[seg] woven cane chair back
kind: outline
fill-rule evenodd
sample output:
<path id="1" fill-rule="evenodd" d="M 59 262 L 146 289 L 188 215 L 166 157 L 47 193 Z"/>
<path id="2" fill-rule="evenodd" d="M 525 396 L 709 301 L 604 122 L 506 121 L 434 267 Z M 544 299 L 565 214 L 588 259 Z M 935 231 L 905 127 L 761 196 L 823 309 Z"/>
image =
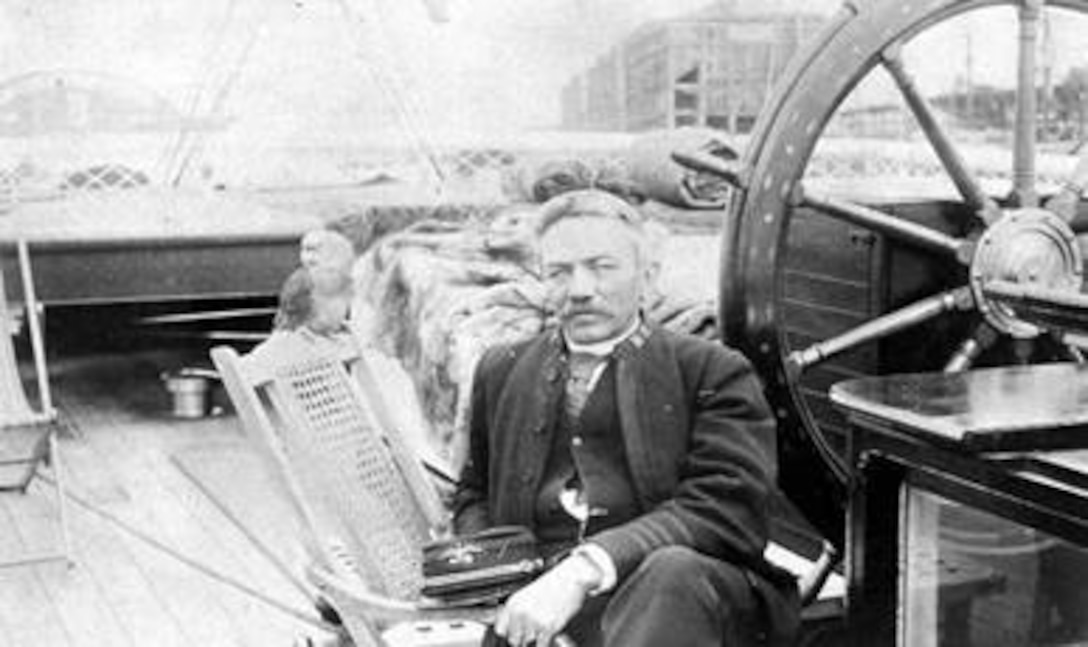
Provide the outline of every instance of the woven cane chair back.
<path id="1" fill-rule="evenodd" d="M 277 432 L 307 499 L 314 502 L 317 515 L 342 542 L 356 561 L 364 580 L 377 591 L 399 598 L 416 597 L 421 586 L 421 544 L 430 537 L 428 525 L 397 465 L 388 441 L 371 412 L 365 409 L 354 391 L 343 366 L 329 360 L 297 363 L 278 372 L 271 386 L 271 397 L 290 413 Z"/>
<path id="2" fill-rule="evenodd" d="M 374 593 L 408 601 L 418 599 L 422 583 L 421 546 L 443 528 L 444 513 L 416 458 L 403 445 L 397 433 L 387 427 L 388 417 L 365 386 L 376 377 L 367 373 L 358 355 L 321 353 L 282 343 L 272 352 L 255 352 L 244 358 L 224 346 L 211 352 L 246 429 L 272 461 L 307 529 L 306 547 L 321 565 L 341 574 L 347 566 Z M 365 374 L 361 377 L 349 374 L 349 366 Z"/>

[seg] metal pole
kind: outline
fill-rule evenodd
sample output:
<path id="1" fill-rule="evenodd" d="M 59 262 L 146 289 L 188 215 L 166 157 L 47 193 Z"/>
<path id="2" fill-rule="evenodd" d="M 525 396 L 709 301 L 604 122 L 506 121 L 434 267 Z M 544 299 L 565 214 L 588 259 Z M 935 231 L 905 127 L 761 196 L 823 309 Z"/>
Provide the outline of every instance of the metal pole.
<path id="1" fill-rule="evenodd" d="M 55 415 L 48 378 L 38 301 L 35 294 L 28 245 L 25 240 L 19 240 L 17 244 L 18 256 L 30 336 L 41 403 L 42 413 L 47 419 L 52 419 Z"/>
<path id="2" fill-rule="evenodd" d="M 1019 37 L 1019 58 L 1014 141 L 1013 180 L 1013 193 L 1020 207 L 1032 207 L 1037 205 L 1038 199 L 1035 188 L 1035 165 L 1037 102 L 1035 87 L 1036 47 L 1038 35 L 1038 22 L 1042 5 L 1042 0 L 1025 0 L 1019 11 L 1020 32 Z"/>

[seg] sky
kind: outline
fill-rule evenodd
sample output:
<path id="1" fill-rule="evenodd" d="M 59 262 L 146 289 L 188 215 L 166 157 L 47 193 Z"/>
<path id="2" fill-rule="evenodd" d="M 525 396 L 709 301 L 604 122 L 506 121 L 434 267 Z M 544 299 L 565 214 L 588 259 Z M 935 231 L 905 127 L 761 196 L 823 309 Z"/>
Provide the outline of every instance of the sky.
<path id="1" fill-rule="evenodd" d="M 449 22 L 430 21 L 423 0 L 0 0 L 0 77 L 35 69 L 73 68 L 112 72 L 158 91 L 184 107 L 190 105 L 193 87 L 230 87 L 220 107 L 230 114 L 257 121 L 274 131 L 329 130 L 329 137 L 346 129 L 399 127 L 407 121 L 440 132 L 514 130 L 555 126 L 559 119 L 559 94 L 564 83 L 628 33 L 645 22 L 694 11 L 716 0 L 446 0 Z"/>
<path id="2" fill-rule="evenodd" d="M 239 126 L 274 137 L 338 141 L 356 134 L 404 130 L 419 133 L 490 133 L 555 127 L 559 119 L 559 93 L 565 82 L 642 23 L 694 11 L 716 0 L 445 0 L 450 20 L 440 24 L 429 19 L 425 0 L 0 0 L 0 78 L 34 70 L 68 68 L 110 72 L 160 92 L 184 110 L 215 111 L 234 118 Z M 1015 68 L 1015 19 L 1011 8 L 976 11 L 969 17 L 931 30 L 907 51 L 907 61 L 925 90 L 937 91 L 962 82 L 969 50 L 974 83 L 1011 84 Z M 1088 22 L 1059 13 L 1051 22 L 1056 77 L 1071 64 L 1088 64 Z M 840 4 L 833 0 L 737 0 L 739 8 L 830 12 Z"/>
<path id="3" fill-rule="evenodd" d="M 934 94 L 954 89 L 962 89 L 967 84 L 1011 88 L 1016 82 L 1018 48 L 1018 24 L 1016 10 L 1010 6 L 996 6 L 966 13 L 932 27 L 908 43 L 903 53 L 907 68 L 912 72 L 924 94 Z M 1049 32 L 1037 54 L 1037 64 L 1040 70 L 1049 67 L 1053 84 L 1059 82 L 1072 66 L 1088 66 L 1088 40 L 1083 37 L 1088 31 L 1088 14 L 1048 7 L 1045 20 L 1039 29 Z M 861 102 L 879 101 L 882 97 L 897 96 L 888 76 L 876 73 L 851 100 Z"/>

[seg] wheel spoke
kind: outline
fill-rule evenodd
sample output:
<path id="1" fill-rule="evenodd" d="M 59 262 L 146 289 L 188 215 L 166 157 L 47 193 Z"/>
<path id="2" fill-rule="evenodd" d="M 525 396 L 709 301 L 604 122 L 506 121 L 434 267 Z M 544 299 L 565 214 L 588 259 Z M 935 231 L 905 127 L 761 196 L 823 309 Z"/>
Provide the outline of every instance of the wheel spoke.
<path id="1" fill-rule="evenodd" d="M 816 196 L 805 190 L 799 205 L 810 207 L 837 219 L 859 225 L 909 244 L 956 258 L 966 265 L 970 260 L 970 242 L 950 236 L 938 231 L 860 204 L 827 196 Z"/>
<path id="2" fill-rule="evenodd" d="M 970 368 L 978 357 L 986 350 L 995 343 L 998 337 L 997 331 L 987 323 L 983 322 L 979 324 L 971 336 L 964 340 L 961 345 L 949 360 L 943 370 L 947 373 L 961 372 Z"/>
<path id="3" fill-rule="evenodd" d="M 985 194 L 940 124 L 928 102 L 919 91 L 913 77 L 904 67 L 901 54 L 901 46 L 897 44 L 885 50 L 882 54 L 883 63 L 895 82 L 920 126 L 957 189 L 971 207 L 975 209 L 986 224 L 994 222 L 1001 215 L 997 204 Z"/>
<path id="4" fill-rule="evenodd" d="M 1031 283 L 1019 283 L 1002 280 L 990 280 L 983 285 L 982 290 L 985 299 L 995 304 L 1002 304 L 1014 312 L 1017 319 L 1041 329 L 1049 330 L 1088 331 L 1088 295 L 1074 289 L 1062 289 Z"/>
<path id="5" fill-rule="evenodd" d="M 1086 362 L 1083 336 L 1066 334 L 1056 334 L 1056 339 L 1061 344 L 1070 360 L 1081 365 Z"/>
<path id="6" fill-rule="evenodd" d="M 1035 185 L 1035 161 L 1037 109 L 1037 101 L 1035 83 L 1036 45 L 1038 40 L 1039 20 L 1042 8 L 1042 0 L 1024 0 L 1019 12 L 1019 46 L 1013 160 L 1013 196 L 1019 207 L 1033 207 L 1039 205 Z"/>
<path id="7" fill-rule="evenodd" d="M 790 368 L 798 373 L 811 366 L 865 343 L 886 337 L 934 318 L 948 311 L 972 307 L 974 302 L 969 288 L 964 286 L 925 298 L 907 306 L 864 323 L 839 335 L 790 354 L 787 361 Z"/>
<path id="8" fill-rule="evenodd" d="M 737 160 L 724 160 L 714 155 L 700 151 L 675 151 L 670 154 L 673 161 L 693 171 L 711 174 L 724 180 L 736 188 L 745 188 L 745 182 L 743 178 L 743 164 Z"/>

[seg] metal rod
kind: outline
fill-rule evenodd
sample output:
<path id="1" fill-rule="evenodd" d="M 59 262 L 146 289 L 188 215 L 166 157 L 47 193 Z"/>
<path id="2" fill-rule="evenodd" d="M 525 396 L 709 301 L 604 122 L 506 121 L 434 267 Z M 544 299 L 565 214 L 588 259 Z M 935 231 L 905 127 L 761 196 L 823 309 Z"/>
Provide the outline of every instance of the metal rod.
<path id="1" fill-rule="evenodd" d="M 883 63 L 902 93 L 907 103 L 948 174 L 962 196 L 980 215 L 985 223 L 992 223 L 1000 217 L 1000 210 L 996 203 L 984 193 L 968 167 L 937 119 L 927 100 L 922 96 L 913 78 L 903 65 L 900 44 L 895 44 L 882 52 Z"/>
<path id="2" fill-rule="evenodd" d="M 306 597 L 314 599 L 314 592 L 304 581 L 288 568 L 272 549 L 253 533 L 215 493 L 202 482 L 184 463 L 173 456 L 171 460 L 179 470 L 249 542 L 292 586 Z"/>
<path id="3" fill-rule="evenodd" d="M 184 554 L 128 523 L 115 514 L 96 506 L 74 493 L 66 491 L 64 492 L 72 501 L 85 510 L 94 514 L 140 541 L 212 579 L 222 584 L 230 586 L 247 595 L 300 621 L 320 629 L 337 634 L 338 628 L 322 619 L 316 618 L 301 611 L 235 579 L 227 576 Z M 46 477 L 41 478 L 46 481 L 51 480 Z"/>
<path id="4" fill-rule="evenodd" d="M 986 323 L 980 323 L 971 336 L 964 340 L 961 345 L 945 365 L 943 371 L 947 373 L 961 372 L 970 368 L 978 357 L 996 341 L 997 335 L 995 330 Z"/>
<path id="5" fill-rule="evenodd" d="M 47 417 L 52 418 L 55 412 L 53 406 L 45 358 L 44 342 L 42 334 L 38 300 L 35 294 L 33 278 L 28 246 L 26 240 L 19 240 L 17 244 L 18 258 L 28 322 L 42 412 Z"/>
<path id="6" fill-rule="evenodd" d="M 1036 47 L 1038 35 L 1038 23 L 1042 8 L 1042 0 L 1024 0 L 1019 11 L 1019 45 L 1013 161 L 1013 194 L 1019 207 L 1034 207 L 1039 203 L 1035 187 L 1035 163 L 1037 107 L 1035 84 Z"/>
<path id="7" fill-rule="evenodd" d="M 827 196 L 815 196 L 806 191 L 802 198 L 801 204 L 818 210 L 838 219 L 862 226 L 915 246 L 959 258 L 967 243 L 963 240 L 952 237 L 932 229 L 860 204 Z M 960 258 L 964 262 L 969 260 Z"/>
<path id="8" fill-rule="evenodd" d="M 684 167 L 697 172 L 708 173 L 724 180 L 736 188 L 744 188 L 744 181 L 741 175 L 741 169 L 736 161 L 726 161 L 708 153 L 696 151 L 676 151 L 671 154 L 671 158 L 677 163 Z"/>
<path id="9" fill-rule="evenodd" d="M 842 334 L 815 344 L 805 349 L 792 352 L 787 359 L 792 368 L 800 371 L 862 344 L 879 339 L 924 322 L 951 310 L 960 308 L 971 298 L 969 288 L 961 287 L 925 298 L 905 307 L 862 324 Z"/>
<path id="10" fill-rule="evenodd" d="M 369 4 L 373 21 L 364 19 L 365 12 L 356 7 L 359 0 L 338 0 L 337 4 L 346 24 L 353 25 L 358 31 L 360 37 L 352 40 L 357 46 L 358 58 L 367 68 L 382 94 L 390 100 L 405 132 L 427 162 L 427 166 L 434 176 L 439 196 L 445 191 L 448 177 L 440 157 L 424 124 L 413 96 L 402 87 L 397 77 L 388 64 L 392 59 L 385 45 L 385 27 L 382 23 L 382 13 L 379 5 L 372 0 Z M 365 50 L 366 44 L 370 44 L 371 50 Z"/>
<path id="11" fill-rule="evenodd" d="M 60 553 L 48 553 L 46 554 L 21 556 L 7 561 L 0 562 L 0 567 L 5 569 L 38 564 L 65 561 L 69 561 L 68 555 Z"/>
<path id="12" fill-rule="evenodd" d="M 65 491 L 65 480 L 63 464 L 58 447 L 56 428 L 51 428 L 48 433 L 49 453 L 50 462 L 54 473 L 56 494 L 59 513 L 60 531 L 64 557 L 69 568 L 75 565 L 72 555 L 69 526 L 69 518 L 67 501 Z"/>
<path id="13" fill-rule="evenodd" d="M 140 318 L 138 322 L 143 325 L 187 323 L 197 323 L 209 321 L 268 316 L 275 315 L 276 307 L 253 307 L 251 308 L 237 308 L 233 309 L 177 313 L 154 315 Z"/>

